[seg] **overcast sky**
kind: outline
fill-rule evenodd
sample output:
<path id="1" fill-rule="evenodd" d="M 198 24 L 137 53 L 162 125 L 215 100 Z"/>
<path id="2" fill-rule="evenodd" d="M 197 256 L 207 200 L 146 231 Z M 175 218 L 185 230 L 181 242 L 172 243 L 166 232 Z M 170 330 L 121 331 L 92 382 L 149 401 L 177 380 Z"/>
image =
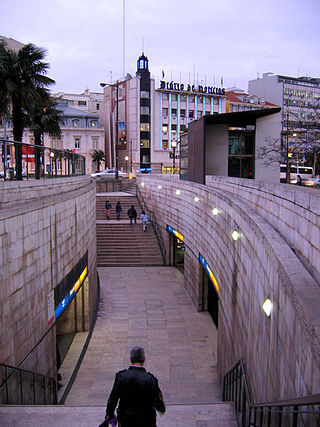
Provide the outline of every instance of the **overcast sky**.
<path id="1" fill-rule="evenodd" d="M 159 81 L 163 69 L 166 80 L 184 83 L 193 82 L 194 77 L 200 82 L 220 86 L 222 77 L 224 87 L 236 86 L 246 90 L 250 80 L 265 72 L 295 76 L 307 75 L 320 78 L 320 0 L 141 0 L 125 0 L 125 72 L 134 74 L 136 70 L 136 61 L 143 49 L 148 58 L 151 75 Z M 123 77 L 123 0 L 0 0 L 0 34 L 24 43 L 32 43 L 47 50 L 47 60 L 50 65 L 49 75 L 57 82 L 52 91 L 82 93 L 86 87 L 93 91 L 101 91 L 100 82 L 110 83 L 112 74 L 112 80 Z"/>

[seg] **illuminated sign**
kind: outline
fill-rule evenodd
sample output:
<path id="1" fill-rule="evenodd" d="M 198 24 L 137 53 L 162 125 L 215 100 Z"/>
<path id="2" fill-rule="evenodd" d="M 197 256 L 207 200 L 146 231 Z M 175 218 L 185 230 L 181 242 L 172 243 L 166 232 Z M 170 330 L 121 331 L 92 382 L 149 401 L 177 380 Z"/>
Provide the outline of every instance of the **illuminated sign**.
<path id="1" fill-rule="evenodd" d="M 184 242 L 184 236 L 176 230 L 171 227 L 172 226 L 167 225 L 166 227 L 168 231 L 174 235 L 180 240 L 183 242 Z"/>
<path id="2" fill-rule="evenodd" d="M 57 319 L 60 315 L 66 308 L 72 300 L 74 296 L 77 292 L 82 284 L 84 280 L 87 275 L 88 270 L 87 265 L 83 271 L 72 288 L 65 296 L 55 309 L 55 319 Z"/>
<path id="3" fill-rule="evenodd" d="M 199 259 L 202 264 L 208 273 L 209 276 L 217 292 L 218 294 L 219 292 L 219 286 L 217 281 L 211 269 L 201 254 L 199 252 Z"/>
<path id="4" fill-rule="evenodd" d="M 195 85 L 191 85 L 189 84 L 186 86 L 182 83 L 160 81 L 160 89 L 179 91 L 184 92 L 182 91 L 192 92 L 196 92 L 206 94 L 225 95 L 225 88 L 220 88 L 211 86 Z"/>

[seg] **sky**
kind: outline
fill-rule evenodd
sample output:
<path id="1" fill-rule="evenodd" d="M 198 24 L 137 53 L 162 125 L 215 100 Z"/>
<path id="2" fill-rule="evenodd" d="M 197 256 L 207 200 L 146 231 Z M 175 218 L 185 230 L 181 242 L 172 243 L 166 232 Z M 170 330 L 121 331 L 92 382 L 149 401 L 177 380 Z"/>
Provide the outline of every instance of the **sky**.
<path id="1" fill-rule="evenodd" d="M 48 75 L 56 81 L 51 92 L 82 93 L 87 88 L 93 91 L 101 91 L 100 82 L 109 83 L 123 77 L 124 72 L 133 75 L 136 71 L 136 61 L 143 51 L 148 58 L 151 75 L 157 80 L 156 88 L 164 73 L 164 80 L 185 83 L 199 83 L 215 86 L 247 88 L 249 80 L 256 79 L 266 72 L 295 76 L 320 77 L 320 0 L 116 0 L 0 0 L 0 34 L 24 43 L 32 43 L 47 50 L 46 60 L 50 65 Z M 125 2 L 125 45 L 123 41 L 123 8 Z"/>

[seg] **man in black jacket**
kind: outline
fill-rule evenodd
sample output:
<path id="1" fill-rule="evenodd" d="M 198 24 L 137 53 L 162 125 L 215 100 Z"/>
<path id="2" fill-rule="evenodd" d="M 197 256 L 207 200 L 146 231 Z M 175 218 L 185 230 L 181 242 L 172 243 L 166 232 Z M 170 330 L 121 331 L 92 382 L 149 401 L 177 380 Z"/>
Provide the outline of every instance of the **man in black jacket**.
<path id="1" fill-rule="evenodd" d="M 143 366 L 145 361 L 145 353 L 143 348 L 139 347 L 133 347 L 130 353 L 130 359 L 132 364 L 128 369 L 117 372 L 112 391 L 108 400 L 106 412 L 106 421 L 111 420 L 114 416 L 114 412 L 119 399 L 118 416 L 119 427 L 156 427 L 156 410 L 161 413 L 165 413 L 165 405 L 163 401 L 163 397 L 160 389 L 158 385 L 158 380 L 152 374 L 147 372 Z"/>

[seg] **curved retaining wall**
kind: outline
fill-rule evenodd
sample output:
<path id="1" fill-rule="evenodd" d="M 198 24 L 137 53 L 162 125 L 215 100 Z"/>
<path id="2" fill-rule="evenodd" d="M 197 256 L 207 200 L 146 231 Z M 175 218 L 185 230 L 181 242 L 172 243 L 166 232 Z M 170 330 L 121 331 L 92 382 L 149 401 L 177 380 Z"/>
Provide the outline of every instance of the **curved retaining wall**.
<path id="1" fill-rule="evenodd" d="M 245 360 L 253 393 L 257 402 L 285 399 L 319 392 L 320 376 L 320 288 L 313 278 L 277 230 L 253 208 L 255 204 L 240 198 L 235 190 L 233 195 L 221 189 L 223 179 L 215 189 L 213 181 L 207 186 L 180 180 L 175 176 L 168 177 L 152 175 L 137 177 L 137 182 L 148 208 L 154 211 L 157 220 L 164 228 L 168 223 L 184 235 L 187 248 L 185 252 L 185 285 L 199 310 L 202 306 L 202 294 L 199 262 L 197 258 L 199 251 L 209 264 L 219 284 L 218 370 L 221 376 L 242 356 Z M 262 310 L 262 304 L 268 296 L 273 302 L 272 316 L 268 318 Z M 235 242 L 230 235 L 236 229 L 241 237 Z M 212 208 L 218 208 L 218 215 L 212 215 Z M 181 195 L 175 194 L 179 188 Z M 241 188 L 241 179 L 237 186 Z M 196 203 L 194 197 L 200 197 Z"/>
<path id="2" fill-rule="evenodd" d="M 49 330 L 48 319 L 47 296 L 55 287 L 74 267 L 87 251 L 88 253 L 88 271 L 89 293 L 85 317 L 85 327 L 88 328 L 96 298 L 96 279 L 95 184 L 89 177 L 75 177 L 38 181 L 0 182 L 0 272 L 0 314 L 1 318 L 0 341 L 0 362 L 18 367 L 30 352 L 31 353 L 20 367 L 46 375 L 55 376 L 56 370 L 56 352 L 54 327 Z"/>

